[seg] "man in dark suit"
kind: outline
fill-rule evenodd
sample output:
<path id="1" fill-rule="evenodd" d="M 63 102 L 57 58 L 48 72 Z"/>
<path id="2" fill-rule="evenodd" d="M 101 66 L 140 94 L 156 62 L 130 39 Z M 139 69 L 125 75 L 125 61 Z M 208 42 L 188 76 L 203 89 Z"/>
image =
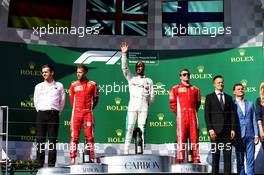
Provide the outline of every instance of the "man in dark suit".
<path id="1" fill-rule="evenodd" d="M 219 166 L 220 152 L 222 149 L 224 156 L 224 174 L 231 174 L 231 153 L 232 149 L 231 140 L 235 137 L 235 133 L 236 125 L 235 126 L 236 118 L 234 104 L 231 96 L 223 92 L 224 86 L 224 78 L 220 75 L 218 75 L 213 78 L 213 83 L 215 88 L 214 92 L 206 96 L 205 107 L 205 119 L 210 136 L 212 144 L 212 174 L 219 174 Z"/>

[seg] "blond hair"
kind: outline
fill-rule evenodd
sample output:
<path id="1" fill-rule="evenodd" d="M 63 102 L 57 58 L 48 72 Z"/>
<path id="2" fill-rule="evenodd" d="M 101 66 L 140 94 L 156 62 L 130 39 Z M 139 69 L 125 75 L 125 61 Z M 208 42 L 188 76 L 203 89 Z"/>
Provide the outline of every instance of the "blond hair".
<path id="1" fill-rule="evenodd" d="M 263 81 L 260 85 L 259 93 L 260 97 L 260 102 L 263 107 L 264 105 L 264 83 Z"/>

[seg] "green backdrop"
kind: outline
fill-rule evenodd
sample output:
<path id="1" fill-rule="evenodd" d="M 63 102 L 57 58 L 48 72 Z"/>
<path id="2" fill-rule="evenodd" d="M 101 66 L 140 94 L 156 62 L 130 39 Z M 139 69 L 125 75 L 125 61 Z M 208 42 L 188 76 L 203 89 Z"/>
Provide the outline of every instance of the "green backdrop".
<path id="1" fill-rule="evenodd" d="M 191 73 L 191 83 L 200 88 L 202 99 L 202 104 L 198 113 L 200 129 L 200 141 L 209 141 L 205 124 L 203 111 L 205 96 L 213 91 L 212 78 L 219 73 L 225 77 L 225 92 L 232 94 L 232 87 L 234 83 L 240 82 L 246 86 L 246 98 L 255 102 L 259 89 L 260 82 L 263 81 L 264 65 L 263 51 L 261 47 L 253 47 L 251 48 L 244 48 L 209 50 L 190 50 L 178 51 L 174 50 L 152 51 L 147 51 L 133 50 L 129 52 L 131 62 L 134 62 L 136 58 L 142 59 L 147 62 L 146 67 L 146 75 L 153 80 L 156 96 L 155 100 L 150 109 L 146 129 L 146 143 L 172 143 L 176 141 L 175 115 L 170 112 L 168 100 L 169 91 L 172 86 L 179 83 L 179 70 L 183 68 L 188 68 Z M 52 46 L 32 45 L 12 43 L 0 42 L 1 62 L 2 62 L 0 71 L 2 76 L 0 105 L 7 105 L 10 107 L 9 120 L 9 139 L 19 141 L 34 141 L 36 132 L 35 125 L 35 118 L 36 114 L 33 103 L 33 96 L 34 86 L 43 80 L 40 74 L 40 69 L 43 64 L 49 63 L 55 66 L 55 79 L 63 83 L 67 94 L 67 98 L 65 108 L 61 116 L 59 134 L 59 142 L 68 142 L 70 137 L 69 126 L 71 111 L 68 94 L 68 89 L 72 81 L 76 80 L 76 64 L 73 63 L 85 52 L 95 49 L 81 49 Z M 95 122 L 95 139 L 97 143 L 123 143 L 125 135 L 125 126 L 126 112 L 129 94 L 127 84 L 121 70 L 120 59 L 114 64 L 110 65 L 105 62 L 93 62 L 87 65 L 89 69 L 88 77 L 97 83 L 100 91 L 100 97 L 98 107 L 94 110 Z M 130 63 L 131 71 L 134 72 L 134 64 Z"/>

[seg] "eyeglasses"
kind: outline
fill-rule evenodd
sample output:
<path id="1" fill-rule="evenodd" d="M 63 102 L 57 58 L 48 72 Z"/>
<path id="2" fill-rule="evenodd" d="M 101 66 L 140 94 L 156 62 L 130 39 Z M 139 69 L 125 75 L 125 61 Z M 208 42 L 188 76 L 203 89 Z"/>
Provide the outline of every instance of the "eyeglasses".
<path id="1" fill-rule="evenodd" d="M 184 74 L 180 74 L 180 76 L 189 76 L 189 73 L 182 73 Z"/>

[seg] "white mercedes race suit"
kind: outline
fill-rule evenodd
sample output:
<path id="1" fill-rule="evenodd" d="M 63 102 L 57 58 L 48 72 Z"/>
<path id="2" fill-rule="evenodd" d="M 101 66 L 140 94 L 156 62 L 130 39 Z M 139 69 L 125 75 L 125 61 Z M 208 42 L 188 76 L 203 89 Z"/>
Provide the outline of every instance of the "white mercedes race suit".
<path id="1" fill-rule="evenodd" d="M 136 121 L 138 118 L 138 127 L 141 129 L 142 133 L 143 144 L 144 146 L 144 129 L 147 117 L 148 111 L 149 106 L 153 103 L 154 99 L 154 96 L 153 83 L 151 79 L 144 76 L 140 76 L 138 75 L 136 76 L 132 75 L 128 66 L 126 53 L 122 53 L 122 57 L 121 61 L 122 61 L 121 67 L 124 75 L 128 82 L 130 95 L 130 100 L 129 102 L 127 115 L 126 122 L 126 134 L 125 143 L 124 154 L 128 154 L 129 148 L 129 146 L 131 142 L 133 132 Z"/>

